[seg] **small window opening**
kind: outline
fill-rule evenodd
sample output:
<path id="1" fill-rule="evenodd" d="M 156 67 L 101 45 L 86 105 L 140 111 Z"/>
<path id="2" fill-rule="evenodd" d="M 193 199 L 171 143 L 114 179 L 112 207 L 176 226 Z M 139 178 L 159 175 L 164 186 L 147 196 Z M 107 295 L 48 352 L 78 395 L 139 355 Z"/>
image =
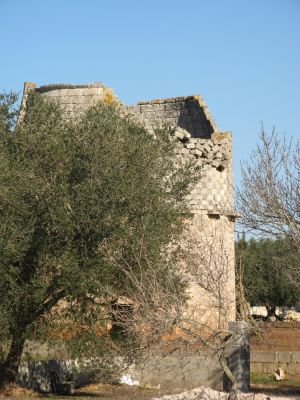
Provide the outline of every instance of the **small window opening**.
<path id="1" fill-rule="evenodd" d="M 220 219 L 220 215 L 218 214 L 208 214 L 208 217 L 211 219 L 217 220 Z"/>

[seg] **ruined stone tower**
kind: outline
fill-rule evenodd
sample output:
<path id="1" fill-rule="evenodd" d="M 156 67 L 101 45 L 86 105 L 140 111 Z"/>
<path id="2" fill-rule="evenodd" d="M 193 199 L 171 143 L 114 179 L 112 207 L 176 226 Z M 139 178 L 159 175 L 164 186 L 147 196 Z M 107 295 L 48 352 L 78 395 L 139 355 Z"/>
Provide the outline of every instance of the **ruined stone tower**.
<path id="1" fill-rule="evenodd" d="M 135 105 L 125 106 L 121 104 L 122 112 L 130 114 L 150 131 L 156 127 L 166 124 L 174 128 L 175 133 L 177 162 L 182 162 L 191 157 L 196 159 L 197 163 L 202 169 L 200 182 L 194 187 L 187 200 L 194 219 L 189 225 L 187 236 L 183 238 L 181 245 L 193 249 L 195 267 L 190 273 L 190 311 L 205 324 L 225 327 L 228 321 L 235 320 L 235 284 L 234 261 L 234 224 L 235 214 L 233 204 L 232 159 L 232 144 L 230 132 L 220 132 L 201 96 L 188 96 L 147 101 L 141 101 Z M 22 107 L 25 111 L 26 95 L 30 89 L 40 93 L 48 99 L 57 103 L 62 107 L 66 119 L 78 118 L 84 110 L 100 101 L 111 102 L 118 101 L 112 90 L 99 83 L 84 85 L 54 84 L 38 87 L 32 83 L 25 83 Z"/>

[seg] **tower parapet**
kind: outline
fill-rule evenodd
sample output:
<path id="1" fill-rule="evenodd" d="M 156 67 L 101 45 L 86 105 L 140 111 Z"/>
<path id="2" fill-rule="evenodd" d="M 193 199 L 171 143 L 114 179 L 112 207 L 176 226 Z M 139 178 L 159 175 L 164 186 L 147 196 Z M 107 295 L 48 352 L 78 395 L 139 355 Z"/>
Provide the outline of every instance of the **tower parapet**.
<path id="1" fill-rule="evenodd" d="M 46 98 L 60 105 L 64 113 L 65 118 L 69 120 L 78 119 L 85 110 L 101 101 L 103 101 L 109 104 L 118 101 L 112 89 L 105 87 L 100 81 L 95 83 L 87 84 L 51 84 L 38 87 L 33 83 L 25 83 L 24 88 L 24 94 L 28 93 L 28 90 L 34 90 L 39 93 L 40 93 Z"/>

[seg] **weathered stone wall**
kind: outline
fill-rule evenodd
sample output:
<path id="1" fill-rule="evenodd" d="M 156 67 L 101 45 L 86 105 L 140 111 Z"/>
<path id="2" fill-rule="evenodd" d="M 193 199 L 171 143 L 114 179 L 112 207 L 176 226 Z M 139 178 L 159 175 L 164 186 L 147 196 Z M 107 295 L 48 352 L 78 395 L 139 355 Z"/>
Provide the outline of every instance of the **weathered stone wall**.
<path id="1" fill-rule="evenodd" d="M 147 129 L 151 129 L 155 126 L 160 126 L 166 124 L 172 126 L 176 126 L 184 129 L 190 133 L 192 137 L 210 137 L 212 133 L 218 131 L 217 127 L 210 114 L 206 105 L 200 96 L 184 96 L 174 98 L 158 99 L 150 101 L 142 101 L 135 105 L 125 107 L 128 112 L 141 120 Z"/>
<path id="2" fill-rule="evenodd" d="M 112 89 L 106 87 L 100 82 L 91 84 L 83 85 L 57 84 L 52 84 L 39 87 L 39 88 L 33 83 L 26 82 L 24 86 L 24 91 L 22 108 L 25 109 L 26 105 L 26 96 L 29 90 L 34 90 L 39 93 L 40 93 L 46 98 L 60 105 L 64 112 L 65 118 L 73 120 L 79 118 L 86 109 L 94 105 L 100 101 L 104 101 L 111 104 L 113 101 L 117 101 L 117 97 L 114 94 Z"/>
<path id="3" fill-rule="evenodd" d="M 173 128 L 176 142 L 176 159 L 179 164 L 190 158 L 196 159 L 197 165 L 201 166 L 201 180 L 192 190 L 187 199 L 191 211 L 194 215 L 193 222 L 190 227 L 190 234 L 184 245 L 200 249 L 204 246 L 212 251 L 213 257 L 208 257 L 203 261 L 205 265 L 192 275 L 189 293 L 191 298 L 189 304 L 192 315 L 206 325 L 211 326 L 217 324 L 225 329 L 228 320 L 235 320 L 235 283 L 234 260 L 234 221 L 235 215 L 233 203 L 232 160 L 232 140 L 230 132 L 220 132 L 210 114 L 201 96 L 186 96 L 169 99 L 160 99 L 147 102 L 143 101 L 134 106 L 125 107 L 126 112 L 131 114 L 150 131 L 165 124 Z M 207 279 L 212 281 L 210 287 L 215 286 L 211 291 L 207 290 L 198 284 L 201 273 Z M 217 267 L 218 271 L 212 271 Z"/>
<path id="4" fill-rule="evenodd" d="M 153 131 L 156 127 L 167 125 L 174 129 L 174 139 L 177 143 L 175 156 L 178 163 L 184 162 L 189 158 L 196 159 L 197 164 L 202 167 L 202 179 L 193 189 L 187 199 L 191 211 L 194 215 L 193 221 L 190 227 L 190 235 L 183 245 L 201 248 L 204 244 L 212 249 L 215 258 L 214 263 L 220 265 L 223 272 L 223 279 L 217 274 L 211 273 L 211 279 L 221 281 L 222 287 L 217 288 L 222 295 L 222 299 L 216 299 L 213 294 L 198 285 L 196 277 L 191 276 L 190 295 L 190 308 L 197 317 L 210 325 L 217 319 L 219 325 L 221 320 L 217 315 L 222 307 L 222 326 L 226 327 L 227 321 L 235 319 L 234 239 L 233 233 L 235 213 L 233 207 L 232 158 L 232 141 L 230 132 L 220 132 L 201 96 L 185 96 L 179 97 L 140 102 L 136 105 L 126 106 L 120 104 L 123 112 L 130 115 L 145 126 L 149 131 Z M 24 111 L 26 104 L 26 92 L 33 89 L 61 106 L 67 119 L 77 119 L 90 106 L 100 101 L 113 102 L 118 100 L 111 89 L 105 87 L 100 83 L 85 85 L 49 85 L 36 88 L 35 84 L 29 83 L 24 87 L 23 106 Z M 221 308 L 216 304 L 216 300 L 223 303 Z"/>
<path id="5" fill-rule="evenodd" d="M 251 352 L 250 357 L 250 362 L 251 372 L 254 373 L 272 374 L 280 368 L 282 369 L 284 373 L 290 376 L 296 374 L 300 374 L 300 352 L 290 352 L 286 351 L 270 352 L 260 352 Z"/>
<path id="6" fill-rule="evenodd" d="M 218 390 L 223 390 L 223 372 L 216 357 L 210 357 L 207 353 L 203 353 L 196 356 L 183 356 L 155 357 L 149 359 L 142 365 L 131 366 L 128 370 L 120 370 L 120 374 L 119 379 L 124 374 L 143 386 L 149 385 L 154 386 L 160 385 L 160 389 L 190 389 L 202 385 L 211 387 Z M 73 372 L 76 365 L 76 361 L 68 360 L 45 360 L 41 361 L 22 362 L 19 368 L 18 381 L 24 387 L 31 388 L 43 392 L 51 392 L 51 374 L 56 373 L 63 382 L 65 380 L 65 376 Z M 93 381 L 93 374 L 91 370 L 80 370 L 80 367 L 78 372 L 74 373 L 74 380 L 77 387 Z"/>
<path id="7" fill-rule="evenodd" d="M 190 205 L 191 211 L 196 214 L 203 210 L 218 214 L 224 214 L 231 215 L 233 212 L 232 173 L 231 166 L 231 134 L 227 132 L 222 134 L 214 133 L 208 139 L 198 138 L 179 139 L 180 144 L 177 148 L 176 152 L 176 156 L 179 162 L 182 158 L 193 157 L 197 158 L 197 164 L 202 167 L 201 180 L 196 187 L 192 190 L 191 194 L 187 200 Z"/>

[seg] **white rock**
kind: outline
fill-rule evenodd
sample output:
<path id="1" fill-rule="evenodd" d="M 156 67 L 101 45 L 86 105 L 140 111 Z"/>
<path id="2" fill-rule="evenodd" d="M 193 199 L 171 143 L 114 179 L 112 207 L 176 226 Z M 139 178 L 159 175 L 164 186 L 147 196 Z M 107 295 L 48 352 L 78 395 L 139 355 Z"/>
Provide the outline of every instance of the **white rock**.
<path id="1" fill-rule="evenodd" d="M 138 381 L 134 379 L 129 375 L 123 375 L 120 380 L 120 383 L 129 385 L 130 386 L 137 386 L 139 385 L 139 381 Z"/>
<path id="2" fill-rule="evenodd" d="M 274 372 L 274 374 L 276 381 L 280 381 L 285 379 L 285 375 L 282 369 L 280 368 L 278 368 L 278 370 Z"/>
<path id="3" fill-rule="evenodd" d="M 170 395 L 164 396 L 160 398 L 155 398 L 151 400 L 228 400 L 228 393 L 220 392 L 214 390 L 209 388 L 201 387 L 188 391 L 186 391 L 176 395 Z M 267 395 L 261 393 L 259 394 L 247 393 L 243 393 L 239 392 L 237 395 L 237 400 L 272 400 L 272 398 Z"/>
<path id="4" fill-rule="evenodd" d="M 287 310 L 285 314 L 284 315 L 284 319 L 287 320 L 296 321 L 300 321 L 300 313 L 295 310 Z"/>

